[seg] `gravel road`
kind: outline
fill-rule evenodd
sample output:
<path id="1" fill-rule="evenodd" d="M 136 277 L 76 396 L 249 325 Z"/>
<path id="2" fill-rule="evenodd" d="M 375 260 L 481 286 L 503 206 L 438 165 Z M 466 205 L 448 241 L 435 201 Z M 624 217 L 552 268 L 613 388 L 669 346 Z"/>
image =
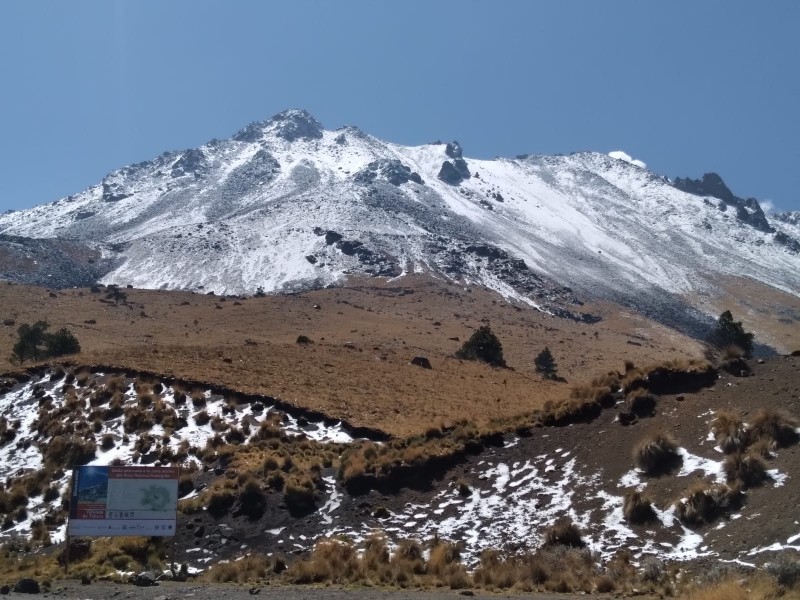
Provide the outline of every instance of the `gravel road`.
<path id="1" fill-rule="evenodd" d="M 415 591 L 361 588 L 345 588 L 329 587 L 323 588 L 296 586 L 276 586 L 256 587 L 250 586 L 163 582 L 157 586 L 147 588 L 101 582 L 84 586 L 78 581 L 55 581 L 49 592 L 40 594 L 40 597 L 88 600 L 126 599 L 147 600 L 218 600 L 222 598 L 234 600 L 258 598 L 279 600 L 376 600 L 387 598 L 394 600 L 458 600 L 472 596 L 472 592 L 416 590 Z M 500 600 L 506 598 L 533 598 L 537 600 L 574 600 L 587 597 L 568 594 L 487 594 L 475 593 L 474 598 L 488 600 Z M 11 592 L 6 598 L 29 599 L 36 596 Z M 605 595 L 591 596 L 599 600 L 612 598 Z"/>

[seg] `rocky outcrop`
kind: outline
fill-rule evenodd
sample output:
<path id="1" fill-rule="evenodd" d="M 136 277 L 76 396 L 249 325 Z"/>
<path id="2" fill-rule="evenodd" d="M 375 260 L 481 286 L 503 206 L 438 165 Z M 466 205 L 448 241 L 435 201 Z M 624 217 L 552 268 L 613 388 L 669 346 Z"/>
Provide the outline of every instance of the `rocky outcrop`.
<path id="1" fill-rule="evenodd" d="M 749 198 L 745 200 L 734 195 L 718 174 L 711 172 L 703 175 L 701 179 L 677 178 L 673 181 L 673 186 L 680 190 L 695 195 L 713 197 L 723 201 L 719 208 L 724 211 L 729 205 L 735 209 L 737 219 L 765 233 L 774 233 L 774 229 L 769 223 L 758 201 L 754 198 Z"/>
<path id="2" fill-rule="evenodd" d="M 456 141 L 454 141 L 446 144 L 445 153 L 447 156 L 453 159 L 459 159 L 463 158 L 463 151 L 461 145 Z"/>
<path id="3" fill-rule="evenodd" d="M 321 123 L 314 118 L 311 114 L 304 110 L 289 110 L 280 113 L 272 117 L 268 122 L 274 135 L 289 142 L 293 142 L 297 140 L 310 140 L 321 139 L 323 136 L 323 127 Z"/>
<path id="4" fill-rule="evenodd" d="M 453 160 L 444 162 L 438 174 L 439 179 L 451 185 L 458 185 L 463 181 L 469 179 L 471 175 L 466 161 L 461 158 L 457 158 Z"/>
<path id="5" fill-rule="evenodd" d="M 187 175 L 194 175 L 196 178 L 201 176 L 208 170 L 208 163 L 204 152 L 199 149 L 191 149 L 187 151 L 172 165 L 171 176 L 175 178 Z"/>
<path id="6" fill-rule="evenodd" d="M 2 273 L 1 278 L 12 282 L 46 286 L 54 288 L 87 287 L 93 284 L 109 270 L 110 264 L 103 259 L 100 252 L 79 241 L 54 239 L 35 239 L 0 234 L 0 256 L 2 256 Z"/>
<path id="7" fill-rule="evenodd" d="M 418 173 L 412 171 L 409 167 L 398 160 L 394 159 L 381 159 L 370 163 L 363 169 L 354 175 L 354 182 L 362 184 L 370 184 L 382 179 L 395 186 L 399 186 L 405 183 L 412 182 L 419 184 L 423 184 L 423 180 Z"/>

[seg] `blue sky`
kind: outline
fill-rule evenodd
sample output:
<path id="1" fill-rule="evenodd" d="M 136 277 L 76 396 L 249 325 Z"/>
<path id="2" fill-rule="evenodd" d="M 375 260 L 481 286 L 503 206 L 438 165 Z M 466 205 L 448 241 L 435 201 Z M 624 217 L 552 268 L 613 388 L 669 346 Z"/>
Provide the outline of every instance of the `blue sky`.
<path id="1" fill-rule="evenodd" d="M 51 201 L 97 183 L 107 171 L 172 150 L 197 146 L 215 137 L 227 137 L 250 121 L 262 120 L 286 108 L 307 108 L 330 130 L 349 123 L 386 140 L 415 145 L 437 139 L 459 139 L 468 156 L 487 158 L 499 155 L 624 150 L 662 175 L 698 177 L 709 170 L 719 172 L 736 194 L 770 201 L 780 209 L 800 210 L 800 1 L 786 0 L 766 2 L 710 1 L 486 0 L 324 1 L 84 0 L 80 2 L 12 0 L 0 4 L 0 210 L 22 208 Z"/>

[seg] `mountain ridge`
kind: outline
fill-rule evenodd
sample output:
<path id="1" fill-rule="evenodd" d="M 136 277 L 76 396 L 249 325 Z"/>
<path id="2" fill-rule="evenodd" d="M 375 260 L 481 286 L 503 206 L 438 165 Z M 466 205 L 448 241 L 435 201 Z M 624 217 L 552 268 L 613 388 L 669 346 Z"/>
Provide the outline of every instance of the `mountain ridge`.
<path id="1" fill-rule="evenodd" d="M 505 297 L 563 317 L 592 320 L 581 311 L 581 298 L 605 298 L 690 330 L 708 320 L 689 297 L 715 292 L 713 280 L 721 276 L 745 276 L 794 295 L 800 293 L 800 226 L 789 216 L 768 218 L 755 199 L 738 199 L 717 175 L 671 180 L 630 162 L 590 151 L 558 156 L 532 155 L 486 160 L 469 158 L 457 142 L 404 146 L 382 141 L 350 125 L 331 132 L 305 110 L 288 110 L 264 121 L 250 123 L 226 140 L 213 140 L 195 149 L 164 153 L 153 159 L 112 171 L 94 186 L 50 204 L 0 216 L 0 234 L 19 240 L 61 239 L 81 244 L 101 258 L 93 263 L 101 281 L 144 288 L 198 290 L 232 294 L 252 293 L 258 288 L 278 293 L 340 284 L 353 276 L 399 277 L 409 273 L 423 273 L 493 289 Z M 42 279 L 52 286 L 87 285 L 89 275 L 63 279 L 55 268 Z M 30 270 L 13 270 L 13 257 L 0 267 L 0 278 L 32 283 Z"/>

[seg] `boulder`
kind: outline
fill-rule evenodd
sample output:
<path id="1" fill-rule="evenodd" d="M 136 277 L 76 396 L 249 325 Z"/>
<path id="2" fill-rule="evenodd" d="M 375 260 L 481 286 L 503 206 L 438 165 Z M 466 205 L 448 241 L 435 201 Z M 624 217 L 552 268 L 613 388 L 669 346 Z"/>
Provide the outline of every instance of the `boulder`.
<path id="1" fill-rule="evenodd" d="M 446 144 L 445 153 L 448 157 L 455 159 L 459 159 L 463 158 L 463 153 L 462 148 L 457 141 L 454 141 Z"/>
<path id="2" fill-rule="evenodd" d="M 16 593 L 27 594 L 39 594 L 41 591 L 39 583 L 35 580 L 30 578 L 25 578 L 18 580 L 12 591 Z"/>
<path id="3" fill-rule="evenodd" d="M 416 356 L 411 360 L 411 364 L 426 369 L 432 369 L 431 363 L 426 357 L 422 356 Z"/>
<path id="4" fill-rule="evenodd" d="M 141 587 L 148 587 L 157 585 L 157 575 L 151 571 L 144 571 L 131 577 L 130 583 L 136 586 Z"/>
<path id="5" fill-rule="evenodd" d="M 467 163 L 462 158 L 458 158 L 451 161 L 445 161 L 442 166 L 438 175 L 439 179 L 451 185 L 458 185 L 463 181 L 470 178 L 470 174 Z"/>

